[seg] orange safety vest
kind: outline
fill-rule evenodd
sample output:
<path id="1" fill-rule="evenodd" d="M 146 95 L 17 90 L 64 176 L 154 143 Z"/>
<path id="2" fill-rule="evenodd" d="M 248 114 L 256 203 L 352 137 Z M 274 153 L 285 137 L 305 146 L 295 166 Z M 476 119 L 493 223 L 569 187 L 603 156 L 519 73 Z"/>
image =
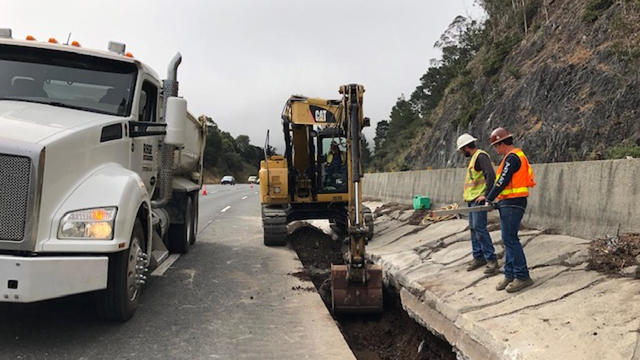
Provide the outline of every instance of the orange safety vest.
<path id="1" fill-rule="evenodd" d="M 501 163 L 498 168 L 496 175 L 496 181 L 498 180 L 502 172 L 507 156 L 512 153 L 518 156 L 521 162 L 519 170 L 514 173 L 510 182 L 497 197 L 498 201 L 511 198 L 526 197 L 530 194 L 528 188 L 532 188 L 536 185 L 533 170 L 527 158 L 521 149 L 515 148 L 504 156 Z"/>

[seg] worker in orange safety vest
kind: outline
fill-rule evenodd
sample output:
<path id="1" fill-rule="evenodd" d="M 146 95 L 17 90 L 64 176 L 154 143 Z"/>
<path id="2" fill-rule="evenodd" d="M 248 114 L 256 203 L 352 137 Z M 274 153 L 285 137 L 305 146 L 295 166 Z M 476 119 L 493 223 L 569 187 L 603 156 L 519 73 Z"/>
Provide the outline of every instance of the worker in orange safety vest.
<path id="1" fill-rule="evenodd" d="M 490 136 L 490 143 L 503 158 L 497 170 L 495 183 L 487 196 L 479 196 L 477 202 L 492 202 L 497 199 L 496 207 L 499 209 L 502 239 L 505 247 L 504 279 L 496 287 L 497 291 L 505 288 L 507 292 L 516 292 L 534 284 L 528 273 L 526 258 L 518 234 L 519 227 L 525 211 L 529 194 L 529 189 L 535 186 L 533 170 L 523 151 L 513 145 L 513 135 L 503 128 L 499 127 L 493 130 Z"/>

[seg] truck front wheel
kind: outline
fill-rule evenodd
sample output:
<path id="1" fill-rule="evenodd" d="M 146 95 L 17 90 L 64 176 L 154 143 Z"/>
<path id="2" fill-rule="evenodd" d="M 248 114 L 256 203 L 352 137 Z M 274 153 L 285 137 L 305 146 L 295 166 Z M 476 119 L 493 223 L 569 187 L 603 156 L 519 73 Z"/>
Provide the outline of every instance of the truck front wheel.
<path id="1" fill-rule="evenodd" d="M 104 318 L 123 322 L 131 318 L 137 309 L 140 295 L 144 281 L 144 271 L 146 264 L 144 233 L 142 225 L 139 219 L 137 219 L 132 232 L 129 249 L 113 254 L 109 256 L 107 289 L 98 293 L 99 298 L 97 303 L 98 307 L 98 314 Z"/>

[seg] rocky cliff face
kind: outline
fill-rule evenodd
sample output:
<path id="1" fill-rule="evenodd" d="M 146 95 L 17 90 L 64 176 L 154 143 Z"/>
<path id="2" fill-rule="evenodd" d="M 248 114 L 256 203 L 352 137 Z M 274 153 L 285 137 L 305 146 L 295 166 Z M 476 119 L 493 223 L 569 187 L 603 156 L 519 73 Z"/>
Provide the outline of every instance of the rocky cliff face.
<path id="1" fill-rule="evenodd" d="M 640 55 L 638 17 L 640 6 L 636 0 L 611 2 L 597 12 L 595 19 L 587 14 L 595 1 L 558 0 L 541 3 L 520 41 L 513 46 L 496 76 L 487 77 L 480 69 L 484 51 L 478 52 L 467 68 L 473 76 L 473 93 L 480 97 L 478 109 L 465 125 L 455 120 L 473 104 L 450 86 L 436 110 L 429 116 L 433 126 L 422 129 L 405 155 L 405 161 L 413 168 L 460 166 L 466 160 L 456 152 L 455 141 L 461 133 L 468 132 L 480 139 L 479 147 L 488 148 L 488 137 L 493 128 L 503 126 L 514 133 L 516 142 L 534 163 L 604 159 L 613 147 L 640 147 L 640 122 L 638 116 L 640 105 L 640 92 L 639 61 Z M 499 160 L 497 154 L 493 153 L 495 163 Z"/>

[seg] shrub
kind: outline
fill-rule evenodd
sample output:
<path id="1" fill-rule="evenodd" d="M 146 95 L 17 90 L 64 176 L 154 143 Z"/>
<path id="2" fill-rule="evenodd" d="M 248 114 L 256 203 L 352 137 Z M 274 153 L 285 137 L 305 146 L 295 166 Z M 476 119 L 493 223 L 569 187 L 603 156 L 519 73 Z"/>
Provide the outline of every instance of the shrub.
<path id="1" fill-rule="evenodd" d="M 495 42 L 488 52 L 482 63 L 484 76 L 491 77 L 499 73 L 503 65 L 506 58 L 510 53 L 514 46 L 518 44 L 521 40 L 520 36 L 515 35 L 507 36 Z"/>
<path id="2" fill-rule="evenodd" d="M 614 0 L 588 0 L 587 6 L 583 15 L 583 20 L 587 22 L 593 22 L 604 13 L 607 9 L 613 5 Z"/>
<path id="3" fill-rule="evenodd" d="M 608 150 L 607 155 L 607 159 L 621 159 L 627 157 L 625 156 L 630 156 L 634 158 L 640 158 L 640 146 L 636 145 L 621 144 L 615 146 Z"/>

